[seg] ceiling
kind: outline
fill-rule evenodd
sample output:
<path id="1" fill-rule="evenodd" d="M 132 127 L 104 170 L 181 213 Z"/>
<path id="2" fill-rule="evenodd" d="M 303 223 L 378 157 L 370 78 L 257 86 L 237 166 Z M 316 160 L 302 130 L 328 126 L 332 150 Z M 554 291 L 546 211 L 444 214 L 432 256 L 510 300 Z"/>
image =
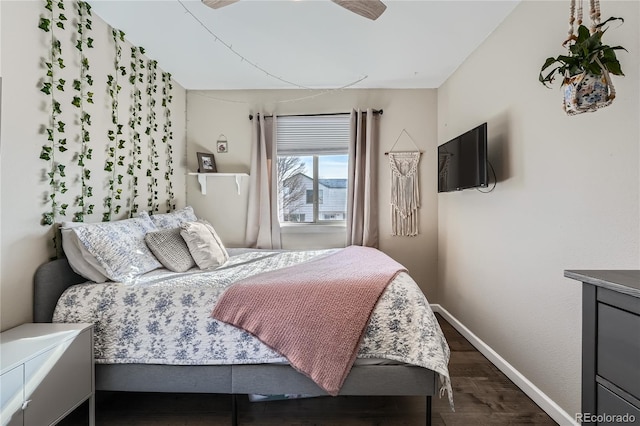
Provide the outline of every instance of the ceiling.
<path id="1" fill-rule="evenodd" d="M 148 56 L 158 61 L 160 68 L 171 73 L 177 82 L 189 90 L 266 89 L 307 88 L 317 89 L 354 88 L 438 88 L 506 17 L 520 0 L 489 1 L 485 0 L 383 0 L 388 7 L 379 19 L 372 21 L 355 14 L 328 0 L 243 0 L 217 10 L 209 8 L 198 0 L 89 0 L 94 13 L 113 27 L 124 31 L 128 40 L 133 44 L 144 47 Z"/>

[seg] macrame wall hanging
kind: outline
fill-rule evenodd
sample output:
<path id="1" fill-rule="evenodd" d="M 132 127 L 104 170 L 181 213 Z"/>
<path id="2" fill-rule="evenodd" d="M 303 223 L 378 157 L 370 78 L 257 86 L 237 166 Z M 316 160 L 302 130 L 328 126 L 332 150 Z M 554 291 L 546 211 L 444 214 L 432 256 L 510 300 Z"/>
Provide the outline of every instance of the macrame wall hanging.
<path id="1" fill-rule="evenodd" d="M 418 210 L 420 206 L 419 193 L 419 188 L 418 167 L 421 154 L 415 143 L 404 128 L 388 154 L 391 173 L 391 202 L 392 236 L 414 236 L 418 235 Z M 394 152 L 393 149 L 402 135 L 406 134 L 411 140 L 416 148 L 416 151 L 402 151 Z"/>

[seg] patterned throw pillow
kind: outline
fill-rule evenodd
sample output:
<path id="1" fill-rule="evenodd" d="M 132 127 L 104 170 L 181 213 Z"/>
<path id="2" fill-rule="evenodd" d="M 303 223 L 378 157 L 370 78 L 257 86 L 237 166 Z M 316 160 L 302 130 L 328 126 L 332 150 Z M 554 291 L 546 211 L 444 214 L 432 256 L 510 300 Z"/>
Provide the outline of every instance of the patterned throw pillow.
<path id="1" fill-rule="evenodd" d="M 90 254 L 95 257 L 100 266 L 104 268 L 106 277 L 113 281 L 120 282 L 132 282 L 136 276 L 162 267 L 146 245 L 144 239 L 147 232 L 158 230 L 147 214 L 143 213 L 139 217 L 112 222 L 96 223 L 72 229 L 79 241 Z"/>
<path id="2" fill-rule="evenodd" d="M 175 272 L 184 272 L 196 266 L 195 262 L 186 243 L 180 234 L 181 228 L 171 228 L 147 233 L 145 237 L 146 244 L 163 266 L 168 269 Z"/>
<path id="3" fill-rule="evenodd" d="M 223 244 L 212 226 L 206 221 L 200 220 L 195 222 L 186 222 L 181 225 L 181 235 L 185 241 L 194 260 L 200 269 L 217 268 L 228 261 L 229 256 Z"/>
<path id="4" fill-rule="evenodd" d="M 197 218 L 192 207 L 191 206 L 187 206 L 182 209 L 176 210 L 172 212 L 163 214 L 156 214 L 150 215 L 151 220 L 158 229 L 170 229 L 179 227 L 182 223 L 187 222 L 196 221 Z"/>
<path id="5" fill-rule="evenodd" d="M 64 253 L 73 271 L 91 281 L 98 283 L 104 282 L 108 280 L 103 269 L 93 255 L 90 254 L 79 240 L 73 229 L 78 227 L 90 225 L 85 223 L 77 222 L 63 222 L 60 226 L 62 241 L 62 245 Z"/>

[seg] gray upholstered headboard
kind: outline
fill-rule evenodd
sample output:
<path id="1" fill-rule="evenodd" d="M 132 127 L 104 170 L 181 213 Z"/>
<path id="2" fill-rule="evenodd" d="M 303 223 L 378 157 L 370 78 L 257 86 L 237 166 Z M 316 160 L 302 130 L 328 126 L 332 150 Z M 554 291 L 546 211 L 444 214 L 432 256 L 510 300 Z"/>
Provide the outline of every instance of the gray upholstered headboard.
<path id="1" fill-rule="evenodd" d="M 69 265 L 67 259 L 58 259 L 41 265 L 36 271 L 34 278 L 34 299 L 33 312 L 34 322 L 51 322 L 57 301 L 65 290 L 69 287 L 76 284 L 82 283 L 88 280 L 75 273 Z"/>

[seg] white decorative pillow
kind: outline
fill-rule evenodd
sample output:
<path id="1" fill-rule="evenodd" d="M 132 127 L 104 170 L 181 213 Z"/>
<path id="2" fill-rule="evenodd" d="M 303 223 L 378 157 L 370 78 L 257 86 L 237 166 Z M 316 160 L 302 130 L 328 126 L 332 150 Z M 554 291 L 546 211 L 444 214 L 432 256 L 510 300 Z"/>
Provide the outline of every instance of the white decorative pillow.
<path id="1" fill-rule="evenodd" d="M 186 243 L 193 258 L 198 267 L 202 269 L 215 268 L 220 266 L 228 261 L 229 256 L 223 244 L 212 226 L 206 221 L 199 220 L 195 222 L 186 222 L 181 225 L 181 235 Z"/>
<path id="2" fill-rule="evenodd" d="M 182 223 L 187 222 L 196 221 L 197 218 L 192 207 L 191 206 L 187 206 L 182 209 L 176 210 L 172 212 L 163 214 L 154 214 L 150 215 L 151 220 L 158 229 L 170 229 L 179 227 Z"/>
<path id="3" fill-rule="evenodd" d="M 105 271 L 105 276 L 113 281 L 122 282 L 131 282 L 136 276 L 162 267 L 146 245 L 144 239 L 147 232 L 158 230 L 145 212 L 138 217 L 119 221 L 98 223 L 72 228 L 79 241 Z"/>
<path id="4" fill-rule="evenodd" d="M 63 222 L 60 227 L 62 238 L 62 247 L 68 261 L 73 271 L 91 281 L 99 283 L 104 282 L 108 280 L 105 274 L 104 268 L 102 268 L 94 256 L 90 254 L 78 239 L 72 228 L 89 225 L 81 222 Z"/>
<path id="5" fill-rule="evenodd" d="M 195 262 L 186 243 L 180 234 L 181 228 L 171 228 L 147 233 L 145 237 L 145 241 L 148 247 L 163 266 L 172 271 L 177 272 L 184 272 L 196 266 Z"/>

